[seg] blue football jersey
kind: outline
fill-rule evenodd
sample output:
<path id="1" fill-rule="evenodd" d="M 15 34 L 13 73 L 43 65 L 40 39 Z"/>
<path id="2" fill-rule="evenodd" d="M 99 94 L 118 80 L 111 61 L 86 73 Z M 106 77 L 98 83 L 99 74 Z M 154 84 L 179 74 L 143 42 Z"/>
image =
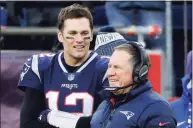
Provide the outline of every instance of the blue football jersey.
<path id="1" fill-rule="evenodd" d="M 83 116 L 88 116 L 93 114 L 94 109 L 98 106 L 99 102 L 98 103 L 99 96 L 98 91 L 102 90 L 102 86 L 108 85 L 108 81 L 106 78 L 106 73 L 107 67 L 109 60 L 109 58 L 97 55 L 97 53 L 91 52 L 89 57 L 85 63 L 80 66 L 73 72 L 68 72 L 66 68 L 62 62 L 62 58 L 63 52 L 55 54 L 46 54 L 34 55 L 30 58 L 24 63 L 18 84 L 18 87 L 23 90 L 27 87 L 34 88 L 45 93 L 46 106 L 52 110 L 57 110 L 69 112 L 79 114 Z"/>

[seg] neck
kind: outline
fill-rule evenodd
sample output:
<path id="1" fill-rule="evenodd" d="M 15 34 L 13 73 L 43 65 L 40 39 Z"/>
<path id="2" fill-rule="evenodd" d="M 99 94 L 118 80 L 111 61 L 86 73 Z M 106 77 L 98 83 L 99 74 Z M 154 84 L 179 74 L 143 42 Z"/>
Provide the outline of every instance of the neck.
<path id="1" fill-rule="evenodd" d="M 64 59 L 67 65 L 72 66 L 79 66 L 84 63 L 89 56 L 89 53 L 88 53 L 82 58 L 75 58 L 71 56 L 68 54 L 67 55 L 64 51 Z"/>

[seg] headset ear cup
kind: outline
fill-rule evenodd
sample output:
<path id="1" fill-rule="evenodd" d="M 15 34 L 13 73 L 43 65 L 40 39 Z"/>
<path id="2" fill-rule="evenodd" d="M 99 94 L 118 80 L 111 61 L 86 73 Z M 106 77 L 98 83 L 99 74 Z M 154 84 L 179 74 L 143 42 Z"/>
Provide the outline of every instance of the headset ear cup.
<path id="1" fill-rule="evenodd" d="M 136 64 L 136 66 L 134 66 L 133 71 L 133 82 L 134 82 L 138 83 L 139 81 L 139 68 Z"/>
<path id="2" fill-rule="evenodd" d="M 148 73 L 148 66 L 147 65 L 143 65 L 140 69 L 139 73 L 139 77 L 140 81 L 143 81 L 147 79 Z"/>
<path id="3" fill-rule="evenodd" d="M 140 62 L 139 62 L 135 65 L 133 69 L 133 73 L 132 78 L 133 76 L 133 82 L 140 83 L 145 81 L 146 79 L 147 81 L 148 72 L 150 65 L 150 60 L 148 55 L 143 47 L 140 47 L 142 46 L 138 43 L 134 42 L 130 42 L 130 43 L 137 51 L 138 53 L 139 51 L 140 57 Z"/>
<path id="4" fill-rule="evenodd" d="M 143 65 L 142 67 L 136 66 L 134 67 L 133 72 L 133 81 L 137 83 L 138 83 L 142 82 L 146 80 L 148 75 L 148 71 L 149 69 L 147 65 Z"/>

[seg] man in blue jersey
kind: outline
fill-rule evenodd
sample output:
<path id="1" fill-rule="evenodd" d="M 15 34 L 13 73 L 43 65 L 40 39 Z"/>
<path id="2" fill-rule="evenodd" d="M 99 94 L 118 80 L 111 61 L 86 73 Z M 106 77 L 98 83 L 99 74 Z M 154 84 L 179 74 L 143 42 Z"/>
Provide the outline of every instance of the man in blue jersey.
<path id="1" fill-rule="evenodd" d="M 25 91 L 25 95 L 21 111 L 20 118 L 20 122 L 21 128 L 53 128 L 57 127 L 64 128 L 73 128 L 77 125 L 80 124 L 81 120 L 88 120 L 91 118 L 85 118 L 91 116 L 93 112 L 97 107 L 100 102 L 100 96 L 98 92 L 101 90 L 103 85 L 108 85 L 108 82 L 105 78 L 105 73 L 107 68 L 108 58 L 99 56 L 98 54 L 93 52 L 89 52 L 90 41 L 91 42 L 93 38 L 93 21 L 92 16 L 88 8 L 82 6 L 77 4 L 74 4 L 61 10 L 58 16 L 58 29 L 57 33 L 59 41 L 62 43 L 64 48 L 63 51 L 57 54 L 46 54 L 34 55 L 30 58 L 24 63 L 23 67 L 18 84 L 18 88 Z M 64 121 L 63 118 L 69 118 Z M 89 121 L 85 121 L 90 125 Z"/>
<path id="2" fill-rule="evenodd" d="M 109 62 L 107 71 L 107 75 L 109 82 L 109 86 L 105 86 L 105 90 L 109 91 L 109 93 L 104 100 L 100 105 L 94 114 L 91 121 L 91 128 L 118 128 L 116 127 L 123 128 L 176 128 L 176 121 L 174 115 L 170 106 L 164 99 L 164 98 L 157 93 L 152 90 L 152 86 L 150 82 L 147 78 L 150 65 L 150 61 L 148 56 L 145 50 L 141 44 L 134 42 L 129 41 L 128 44 L 123 44 L 116 47 L 111 57 Z"/>
<path id="3" fill-rule="evenodd" d="M 186 75 L 182 78 L 182 83 L 183 91 L 182 95 L 178 100 L 171 102 L 171 106 L 175 113 L 175 114 L 177 121 L 177 128 L 192 128 L 192 85 L 193 87 L 192 82 L 192 52 L 191 50 L 188 54 L 187 59 L 186 71 Z"/>

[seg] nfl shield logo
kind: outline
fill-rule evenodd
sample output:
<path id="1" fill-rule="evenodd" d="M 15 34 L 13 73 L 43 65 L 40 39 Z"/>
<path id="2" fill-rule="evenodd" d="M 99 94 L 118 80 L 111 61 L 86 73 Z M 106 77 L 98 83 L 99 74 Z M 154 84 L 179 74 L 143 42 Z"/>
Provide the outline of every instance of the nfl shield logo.
<path id="1" fill-rule="evenodd" d="M 68 77 L 69 82 L 70 81 L 74 80 L 75 76 L 74 74 L 69 74 Z"/>

